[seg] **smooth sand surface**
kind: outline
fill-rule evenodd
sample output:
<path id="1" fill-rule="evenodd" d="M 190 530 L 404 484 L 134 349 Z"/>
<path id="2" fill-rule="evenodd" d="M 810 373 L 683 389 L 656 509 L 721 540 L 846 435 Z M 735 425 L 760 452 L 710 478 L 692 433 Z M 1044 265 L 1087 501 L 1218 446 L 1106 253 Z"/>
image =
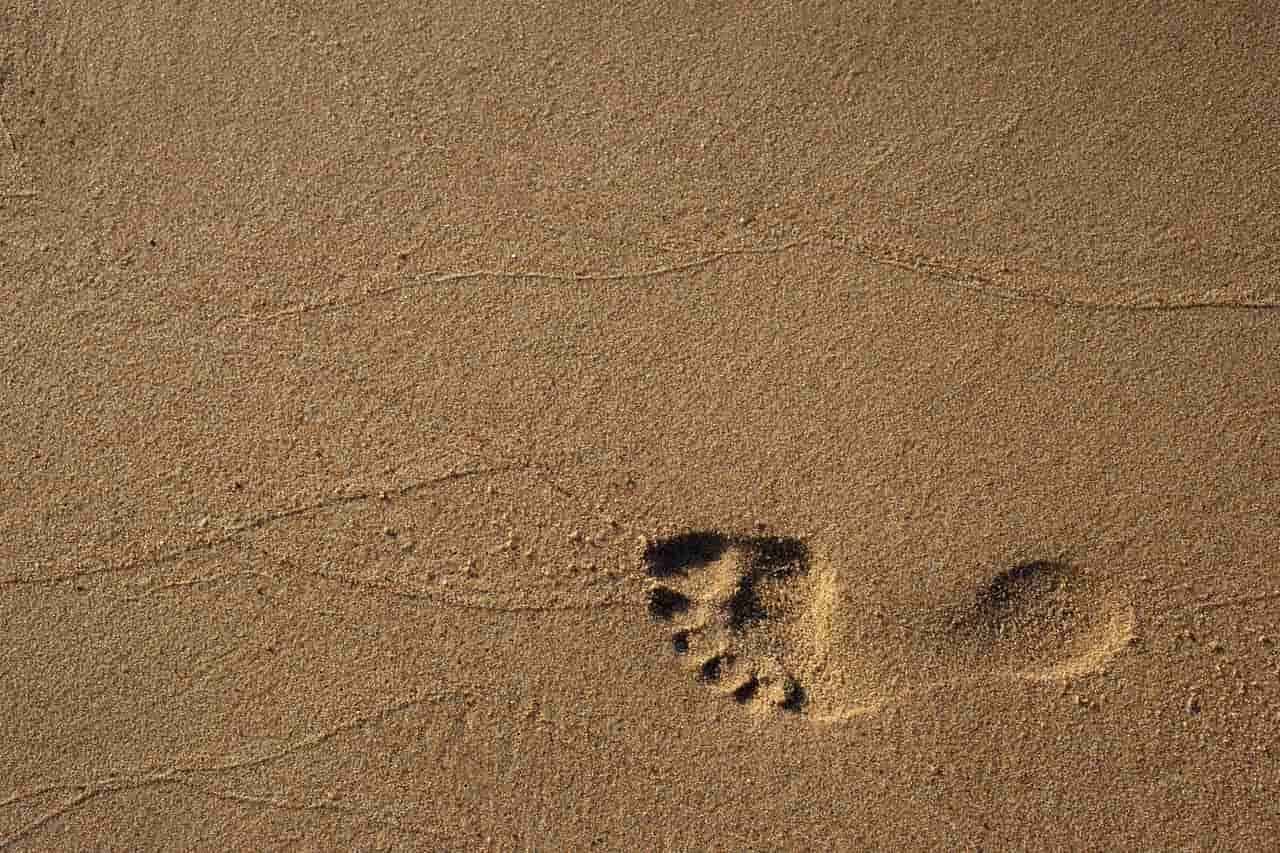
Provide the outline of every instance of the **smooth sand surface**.
<path id="1" fill-rule="evenodd" d="M 1270 7 L 758 4 L 94 3 L 55 0 L 0 9 L 0 626 L 0 850 L 537 849 L 1273 849 L 1280 831 L 1280 263 L 1280 31 Z"/>

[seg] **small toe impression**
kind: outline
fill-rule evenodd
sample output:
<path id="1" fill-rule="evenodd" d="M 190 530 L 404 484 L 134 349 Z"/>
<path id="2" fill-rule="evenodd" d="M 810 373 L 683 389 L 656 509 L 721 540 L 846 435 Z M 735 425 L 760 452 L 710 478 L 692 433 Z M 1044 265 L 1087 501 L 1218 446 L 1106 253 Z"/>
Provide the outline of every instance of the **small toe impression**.
<path id="1" fill-rule="evenodd" d="M 649 591 L 649 612 L 656 618 L 669 621 L 677 614 L 687 611 L 692 604 L 688 597 L 677 591 L 666 587 L 658 586 Z"/>
<path id="2" fill-rule="evenodd" d="M 683 655 L 689 652 L 690 638 L 689 631 L 677 631 L 671 638 L 672 648 L 677 655 Z"/>
<path id="3" fill-rule="evenodd" d="M 704 681 L 712 683 L 720 681 L 727 665 L 732 662 L 728 655 L 716 655 L 702 663 L 699 668 L 699 677 Z"/>
<path id="4" fill-rule="evenodd" d="M 799 712 L 805 704 L 807 697 L 804 687 L 790 679 L 780 685 L 774 702 L 776 706 L 785 711 L 795 713 Z"/>
<path id="5" fill-rule="evenodd" d="M 751 676 L 747 681 L 735 688 L 732 692 L 732 699 L 739 704 L 746 704 L 756 697 L 760 688 L 760 683 L 757 677 Z"/>

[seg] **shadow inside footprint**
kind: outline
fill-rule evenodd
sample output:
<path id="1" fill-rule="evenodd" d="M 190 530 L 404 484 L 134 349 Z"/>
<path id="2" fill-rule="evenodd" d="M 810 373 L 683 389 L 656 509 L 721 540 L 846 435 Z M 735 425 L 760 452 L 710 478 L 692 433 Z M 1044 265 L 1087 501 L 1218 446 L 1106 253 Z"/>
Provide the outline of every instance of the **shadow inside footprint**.
<path id="1" fill-rule="evenodd" d="M 807 549 L 798 539 L 779 537 L 755 537 L 740 543 L 746 554 L 746 569 L 726 605 L 728 626 L 732 630 L 740 634 L 752 624 L 768 616 L 768 610 L 760 588 L 772 581 L 781 581 L 807 570 Z"/>
<path id="2" fill-rule="evenodd" d="M 996 640 L 1011 636 L 1028 627 L 1033 620 L 1039 627 L 1047 627 L 1062 618 L 1070 616 L 1070 599 L 1063 595 L 1070 584 L 1071 572 L 1065 564 L 1048 561 L 1035 561 L 1014 566 L 999 573 L 984 587 L 979 590 L 970 622 L 990 639 Z"/>
<path id="3" fill-rule="evenodd" d="M 805 618 L 812 604 L 810 589 L 801 580 L 809 571 L 809 551 L 799 539 L 777 536 L 728 535 L 710 531 L 695 531 L 648 543 L 642 556 L 647 574 L 656 581 L 649 587 L 648 604 L 651 617 L 672 624 L 671 649 L 701 681 L 739 704 L 799 712 L 808 700 L 792 665 L 789 641 L 798 621 Z"/>
<path id="4" fill-rule="evenodd" d="M 726 536 L 710 531 L 697 531 L 650 543 L 645 549 L 643 559 L 649 575 L 655 577 L 686 576 L 690 570 L 705 566 L 720 558 L 731 544 Z"/>
<path id="5" fill-rule="evenodd" d="M 773 536 L 753 538 L 747 541 L 752 552 L 752 563 L 756 573 L 779 577 L 785 577 L 806 569 L 808 560 L 808 550 L 801 541 L 794 538 Z"/>
<path id="6" fill-rule="evenodd" d="M 969 648 L 988 668 L 1011 669 L 1027 675 L 1050 675 L 1065 668 L 1078 670 L 1113 654 L 1131 630 L 1122 608 L 1113 604 L 1095 579 L 1068 564 L 1051 559 L 1018 564 L 997 574 L 979 590 L 970 605 L 951 620 L 951 638 L 958 646 Z"/>
<path id="7" fill-rule="evenodd" d="M 752 675 L 747 681 L 733 690 L 731 695 L 734 701 L 739 704 L 746 704 L 755 698 L 759 691 L 760 685 L 759 679 Z"/>
<path id="8" fill-rule="evenodd" d="M 662 587 L 657 587 L 650 591 L 649 608 L 650 612 L 653 617 L 669 621 L 674 618 L 674 616 L 687 610 L 691 603 L 687 597 L 677 591 Z"/>

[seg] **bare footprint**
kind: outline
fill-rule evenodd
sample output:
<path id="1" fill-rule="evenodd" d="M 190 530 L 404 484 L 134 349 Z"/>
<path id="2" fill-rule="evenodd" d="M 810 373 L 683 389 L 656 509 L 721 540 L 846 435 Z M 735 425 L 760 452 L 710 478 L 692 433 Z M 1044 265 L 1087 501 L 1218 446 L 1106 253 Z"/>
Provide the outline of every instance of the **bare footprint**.
<path id="1" fill-rule="evenodd" d="M 896 698 L 930 685 L 989 678 L 1010 678 L 1040 681 L 1063 680 L 1096 671 L 1125 647 L 1133 633 L 1133 607 L 1099 581 L 1064 562 L 1049 560 L 1021 563 L 998 573 L 963 601 L 944 607 L 890 616 L 849 599 L 839 588 L 834 570 L 817 562 L 801 540 L 777 536 L 735 536 L 712 531 L 691 531 L 649 543 L 641 557 L 651 581 L 648 603 L 651 616 L 668 626 L 672 651 L 691 673 L 737 703 L 764 711 L 775 709 L 832 721 L 871 712 Z"/>
<path id="2" fill-rule="evenodd" d="M 977 592 L 973 600 L 949 612 L 948 634 L 968 653 L 974 669 L 995 668 L 1023 678 L 1035 680 L 1062 680 L 1096 671 L 1127 646 L 1134 633 L 1134 611 L 1120 595 L 1106 589 L 1100 579 L 1089 577 L 1065 561 L 1043 560 L 1019 564 L 1000 572 Z"/>

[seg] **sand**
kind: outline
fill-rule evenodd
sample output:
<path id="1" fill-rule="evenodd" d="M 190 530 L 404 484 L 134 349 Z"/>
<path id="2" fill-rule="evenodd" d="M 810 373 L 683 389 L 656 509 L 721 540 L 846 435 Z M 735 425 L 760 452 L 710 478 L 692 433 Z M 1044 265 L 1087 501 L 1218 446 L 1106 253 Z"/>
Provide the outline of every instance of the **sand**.
<path id="1" fill-rule="evenodd" d="M 0 444 L 0 850 L 1274 849 L 1280 828 L 1280 550 L 1275 533 L 1280 494 L 1280 31 L 1267 4 L 1218 8 L 884 4 L 195 4 L 65 1 L 0 7 L 0 389 L 5 437 Z"/>

